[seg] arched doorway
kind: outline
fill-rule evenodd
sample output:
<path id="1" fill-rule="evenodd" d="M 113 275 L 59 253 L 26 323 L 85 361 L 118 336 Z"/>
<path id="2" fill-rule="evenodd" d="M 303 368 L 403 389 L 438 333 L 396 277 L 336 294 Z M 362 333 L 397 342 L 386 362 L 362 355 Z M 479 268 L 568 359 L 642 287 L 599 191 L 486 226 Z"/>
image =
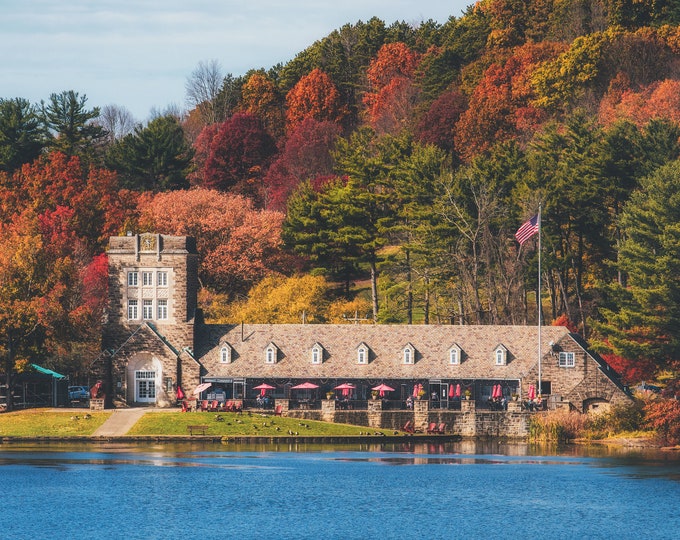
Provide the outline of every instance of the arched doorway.
<path id="1" fill-rule="evenodd" d="M 128 401 L 143 404 L 156 404 L 161 388 L 161 383 L 163 374 L 161 362 L 156 358 L 148 354 L 141 353 L 135 356 L 128 365 L 127 381 L 128 379 L 127 397 Z"/>

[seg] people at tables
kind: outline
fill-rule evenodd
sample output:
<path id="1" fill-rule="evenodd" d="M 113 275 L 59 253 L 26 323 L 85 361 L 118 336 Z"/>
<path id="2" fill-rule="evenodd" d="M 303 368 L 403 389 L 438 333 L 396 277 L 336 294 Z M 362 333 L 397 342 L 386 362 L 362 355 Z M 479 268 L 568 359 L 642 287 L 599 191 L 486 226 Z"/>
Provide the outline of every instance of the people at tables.
<path id="1" fill-rule="evenodd" d="M 413 408 L 413 397 L 410 395 L 409 395 L 406 400 L 406 408 L 410 410 L 414 409 Z"/>

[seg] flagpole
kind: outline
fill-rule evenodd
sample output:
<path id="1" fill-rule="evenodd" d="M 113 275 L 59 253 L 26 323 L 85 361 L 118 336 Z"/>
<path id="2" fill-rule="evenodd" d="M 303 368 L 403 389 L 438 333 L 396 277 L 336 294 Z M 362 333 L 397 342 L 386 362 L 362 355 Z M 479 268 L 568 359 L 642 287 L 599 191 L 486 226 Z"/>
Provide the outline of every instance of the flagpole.
<path id="1" fill-rule="evenodd" d="M 538 385 L 537 394 L 541 396 L 542 388 L 541 355 L 541 329 L 542 325 L 541 292 L 541 204 L 539 203 L 538 217 L 537 221 L 538 229 L 538 264 L 537 297 L 537 305 L 538 315 L 537 319 L 538 323 Z"/>

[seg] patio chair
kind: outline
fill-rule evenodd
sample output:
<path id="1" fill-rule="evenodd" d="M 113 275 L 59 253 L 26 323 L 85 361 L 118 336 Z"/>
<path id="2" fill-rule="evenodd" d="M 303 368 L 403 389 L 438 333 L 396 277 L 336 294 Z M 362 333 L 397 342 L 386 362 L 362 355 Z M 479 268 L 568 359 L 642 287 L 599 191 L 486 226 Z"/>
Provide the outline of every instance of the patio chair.
<path id="1" fill-rule="evenodd" d="M 233 405 L 232 411 L 238 413 L 242 413 L 243 409 L 243 403 L 241 402 L 234 402 Z"/>
<path id="2" fill-rule="evenodd" d="M 410 420 L 406 422 L 402 428 L 402 431 L 413 434 L 414 432 L 414 430 L 412 422 Z"/>
<path id="3" fill-rule="evenodd" d="M 181 403 L 181 411 L 184 412 L 189 412 L 191 409 L 191 407 L 188 402 L 183 400 Z"/>
<path id="4" fill-rule="evenodd" d="M 209 404 L 208 400 L 202 400 L 201 405 L 200 404 L 201 411 L 208 411 L 209 409 Z"/>
<path id="5" fill-rule="evenodd" d="M 209 411 L 212 412 L 217 412 L 219 409 L 219 402 L 218 400 L 214 400 L 210 403 L 209 407 Z"/>
<path id="6" fill-rule="evenodd" d="M 436 433 L 443 434 L 445 433 L 446 429 L 446 423 L 440 423 L 437 427 Z"/>
<path id="7" fill-rule="evenodd" d="M 427 433 L 429 434 L 436 433 L 437 431 L 437 426 L 436 422 L 432 422 L 428 424 Z"/>
<path id="8" fill-rule="evenodd" d="M 276 405 L 274 412 L 274 415 L 277 416 L 282 416 L 282 409 L 283 409 L 282 405 Z"/>

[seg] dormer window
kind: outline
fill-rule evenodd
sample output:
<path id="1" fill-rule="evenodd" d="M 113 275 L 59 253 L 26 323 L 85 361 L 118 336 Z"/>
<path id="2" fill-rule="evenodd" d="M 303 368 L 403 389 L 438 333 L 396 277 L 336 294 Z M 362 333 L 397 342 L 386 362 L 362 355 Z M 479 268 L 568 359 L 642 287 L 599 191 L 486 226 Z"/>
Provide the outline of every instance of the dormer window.
<path id="1" fill-rule="evenodd" d="M 316 343 L 311 350 L 311 364 L 321 364 L 323 361 L 323 349 L 320 344 Z"/>
<path id="2" fill-rule="evenodd" d="M 502 345 L 498 345 L 494 352 L 495 360 L 495 365 L 502 366 L 507 364 L 507 349 Z"/>
<path id="3" fill-rule="evenodd" d="M 278 354 L 278 349 L 275 344 L 271 343 L 265 350 L 265 363 L 270 364 L 275 364 L 277 360 Z"/>
<path id="4" fill-rule="evenodd" d="M 231 363 L 232 359 L 232 349 L 230 345 L 225 343 L 220 349 L 220 363 Z"/>
<path id="5" fill-rule="evenodd" d="M 449 365 L 459 365 L 461 362 L 461 350 L 459 346 L 455 345 L 449 349 Z"/>
<path id="6" fill-rule="evenodd" d="M 362 342 L 357 349 L 357 363 L 360 364 L 367 364 L 368 362 L 368 353 L 369 351 L 367 346 L 363 343 Z"/>
<path id="7" fill-rule="evenodd" d="M 403 363 L 411 365 L 414 364 L 415 353 L 415 349 L 409 342 L 403 350 Z"/>

